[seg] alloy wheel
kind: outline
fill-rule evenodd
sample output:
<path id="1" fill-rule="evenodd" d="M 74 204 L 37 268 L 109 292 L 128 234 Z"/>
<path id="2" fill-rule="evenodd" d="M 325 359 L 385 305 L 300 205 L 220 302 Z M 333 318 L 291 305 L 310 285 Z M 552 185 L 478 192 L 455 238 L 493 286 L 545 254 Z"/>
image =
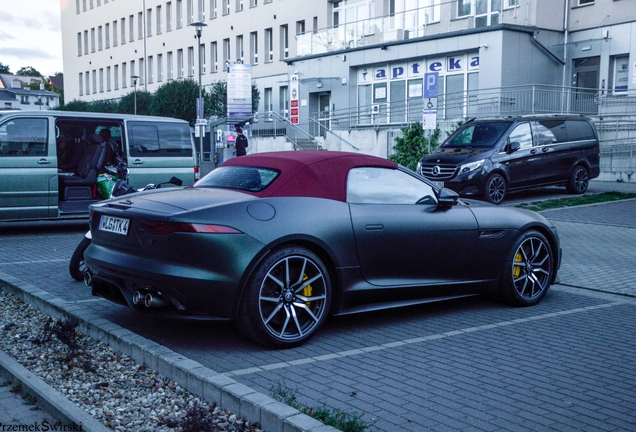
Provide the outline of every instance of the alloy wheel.
<path id="1" fill-rule="evenodd" d="M 550 250 L 543 240 L 537 237 L 529 237 L 520 244 L 515 253 L 512 265 L 512 273 L 513 285 L 518 295 L 522 298 L 530 300 L 539 296 L 549 287 L 551 274 L 551 266 L 552 266 Z"/>

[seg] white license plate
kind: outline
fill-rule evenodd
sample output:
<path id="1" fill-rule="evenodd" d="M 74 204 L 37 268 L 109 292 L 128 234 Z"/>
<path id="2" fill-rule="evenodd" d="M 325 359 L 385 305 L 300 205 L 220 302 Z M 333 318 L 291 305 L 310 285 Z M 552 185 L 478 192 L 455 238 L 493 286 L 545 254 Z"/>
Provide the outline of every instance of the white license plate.
<path id="1" fill-rule="evenodd" d="M 431 183 L 435 186 L 436 186 L 440 188 L 444 188 L 444 182 L 435 181 L 431 181 Z"/>
<path id="2" fill-rule="evenodd" d="M 99 230 L 123 235 L 127 235 L 128 230 L 129 226 L 129 219 L 120 218 L 104 215 L 100 217 Z"/>

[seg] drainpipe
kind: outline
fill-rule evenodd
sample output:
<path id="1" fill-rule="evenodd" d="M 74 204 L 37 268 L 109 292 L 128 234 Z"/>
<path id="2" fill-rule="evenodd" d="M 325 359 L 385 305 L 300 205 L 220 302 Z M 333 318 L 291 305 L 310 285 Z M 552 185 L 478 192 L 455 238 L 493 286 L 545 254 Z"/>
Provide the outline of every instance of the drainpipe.
<path id="1" fill-rule="evenodd" d="M 566 88 L 566 81 L 567 77 L 566 75 L 567 69 L 567 65 L 568 57 L 567 59 L 568 41 L 568 17 L 569 9 L 568 4 L 569 0 L 564 0 L 565 7 L 564 10 L 564 33 L 563 66 L 562 83 L 562 87 Z"/>

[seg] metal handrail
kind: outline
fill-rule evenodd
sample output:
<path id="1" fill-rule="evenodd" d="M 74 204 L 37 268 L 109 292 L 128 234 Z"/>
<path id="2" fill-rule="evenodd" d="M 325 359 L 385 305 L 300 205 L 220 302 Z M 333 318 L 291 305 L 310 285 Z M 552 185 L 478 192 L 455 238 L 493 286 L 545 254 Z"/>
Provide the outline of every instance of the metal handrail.
<path id="1" fill-rule="evenodd" d="M 310 125 L 311 125 L 318 130 L 318 135 L 320 135 L 321 130 L 324 130 L 326 136 L 327 132 L 328 133 L 337 138 L 354 149 L 359 151 L 360 149 L 347 140 L 343 138 L 339 135 L 332 131 L 332 130 L 322 123 L 326 119 L 317 119 L 314 117 L 310 117 Z"/>

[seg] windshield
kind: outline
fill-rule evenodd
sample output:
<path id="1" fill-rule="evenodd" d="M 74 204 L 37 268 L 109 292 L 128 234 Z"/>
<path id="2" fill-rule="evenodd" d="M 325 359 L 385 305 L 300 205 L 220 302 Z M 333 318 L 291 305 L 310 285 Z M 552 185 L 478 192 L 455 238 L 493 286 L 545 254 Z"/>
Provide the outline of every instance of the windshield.
<path id="1" fill-rule="evenodd" d="M 513 121 L 502 121 L 500 122 L 491 122 L 469 123 L 462 126 L 441 146 L 444 148 L 492 148 L 510 126 Z"/>
<path id="2" fill-rule="evenodd" d="M 270 169 L 245 166 L 228 166 L 216 168 L 196 183 L 193 187 L 214 187 L 235 189 L 252 192 L 257 192 L 261 191 L 271 184 L 274 179 L 280 175 L 278 171 Z"/>

